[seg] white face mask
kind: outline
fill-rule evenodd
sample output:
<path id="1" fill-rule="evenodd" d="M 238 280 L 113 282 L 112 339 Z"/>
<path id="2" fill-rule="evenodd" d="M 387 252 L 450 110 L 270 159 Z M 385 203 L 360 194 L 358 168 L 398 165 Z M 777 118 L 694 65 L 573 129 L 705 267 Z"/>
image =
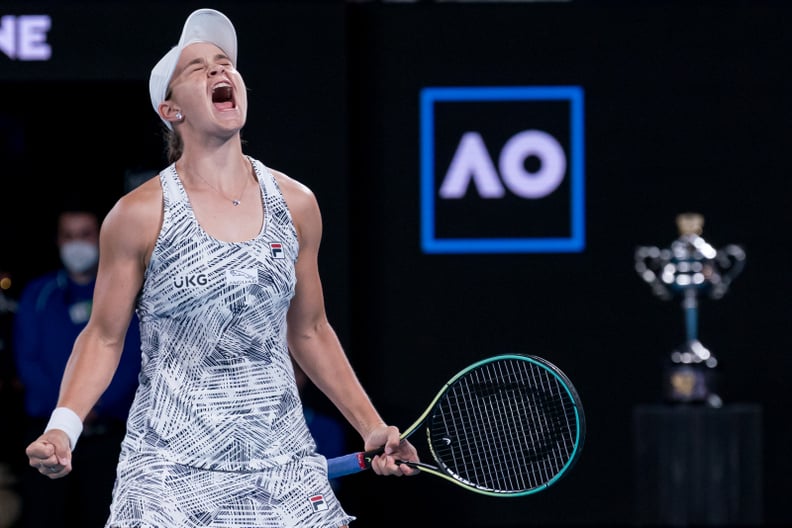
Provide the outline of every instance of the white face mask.
<path id="1" fill-rule="evenodd" d="M 98 261 L 98 246 L 92 243 L 83 241 L 72 241 L 62 245 L 60 251 L 60 257 L 66 269 L 72 273 L 82 273 L 91 269 Z"/>

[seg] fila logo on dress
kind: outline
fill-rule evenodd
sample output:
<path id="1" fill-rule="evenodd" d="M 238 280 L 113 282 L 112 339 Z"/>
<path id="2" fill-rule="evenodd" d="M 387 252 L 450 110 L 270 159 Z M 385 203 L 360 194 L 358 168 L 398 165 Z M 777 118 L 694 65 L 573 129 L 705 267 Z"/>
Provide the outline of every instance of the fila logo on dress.
<path id="1" fill-rule="evenodd" d="M 308 499 L 311 504 L 314 511 L 323 511 L 328 509 L 327 503 L 325 501 L 323 495 L 319 494 L 309 497 Z"/>
<path id="2" fill-rule="evenodd" d="M 274 242 L 269 244 L 270 248 L 271 255 L 273 259 L 284 259 L 285 257 L 283 248 L 283 244 L 279 242 Z"/>

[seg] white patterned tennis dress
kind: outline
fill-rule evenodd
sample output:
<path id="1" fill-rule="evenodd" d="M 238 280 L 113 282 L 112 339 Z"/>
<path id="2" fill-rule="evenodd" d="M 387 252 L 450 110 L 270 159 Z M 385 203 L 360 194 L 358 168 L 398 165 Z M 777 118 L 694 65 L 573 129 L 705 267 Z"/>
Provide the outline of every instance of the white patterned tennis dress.
<path id="1" fill-rule="evenodd" d="M 232 243 L 216 240 L 200 228 L 173 163 L 160 174 L 164 201 L 163 224 L 151 257 L 137 309 L 141 325 L 142 357 L 140 385 L 128 419 L 128 430 L 122 448 L 107 528 L 238 528 L 337 527 L 355 520 L 342 509 L 327 480 L 326 461 L 317 451 L 305 422 L 286 342 L 286 313 L 295 288 L 294 266 L 299 244 L 291 217 L 274 177 L 260 161 L 250 158 L 261 188 L 265 217 L 262 230 L 253 240 Z"/>

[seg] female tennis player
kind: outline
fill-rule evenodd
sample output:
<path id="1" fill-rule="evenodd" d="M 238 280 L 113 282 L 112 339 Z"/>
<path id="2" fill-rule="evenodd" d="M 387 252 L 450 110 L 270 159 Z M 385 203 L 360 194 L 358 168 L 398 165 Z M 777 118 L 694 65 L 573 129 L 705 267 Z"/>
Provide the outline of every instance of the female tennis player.
<path id="1" fill-rule="evenodd" d="M 359 432 L 366 450 L 384 446 L 386 451 L 371 462 L 377 475 L 413 475 L 420 471 L 395 461 L 417 459 L 415 448 L 381 418 L 357 378 L 326 315 L 317 261 L 323 227 L 314 194 L 303 184 L 243 153 L 240 131 L 246 123 L 247 90 L 237 65 L 237 41 L 234 26 L 222 13 L 204 8 L 189 15 L 178 43 L 153 68 L 150 79 L 151 103 L 167 128 L 170 166 L 120 199 L 106 217 L 100 234 L 100 261 L 93 310 L 88 324 L 76 341 L 63 378 L 58 404 L 44 434 L 26 448 L 31 466 L 53 479 L 71 472 L 71 451 L 76 447 L 83 421 L 112 379 L 133 310 L 139 314 L 142 343 L 141 381 L 129 415 L 107 528 L 220 526 L 245 528 L 270 526 L 341 527 L 355 519 L 341 507 L 328 481 L 325 458 L 317 454 L 303 414 L 289 354 Z"/>

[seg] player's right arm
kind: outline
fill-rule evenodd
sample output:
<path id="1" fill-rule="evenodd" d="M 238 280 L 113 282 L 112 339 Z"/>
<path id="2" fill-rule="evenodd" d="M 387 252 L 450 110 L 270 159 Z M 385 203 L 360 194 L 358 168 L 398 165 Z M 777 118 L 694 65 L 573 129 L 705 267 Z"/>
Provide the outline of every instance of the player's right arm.
<path id="1" fill-rule="evenodd" d="M 159 178 L 153 178 L 120 199 L 106 216 L 100 232 L 100 255 L 91 316 L 86 326 L 77 338 L 63 375 L 57 407 L 69 409 L 82 423 L 113 378 L 123 350 L 125 335 L 134 311 L 137 297 L 143 283 L 144 273 L 161 224 L 162 210 L 162 196 Z M 38 467 L 40 472 L 52 478 L 63 477 L 71 471 L 71 443 L 65 427 L 49 430 L 27 447 L 30 466 Z M 73 415 L 67 411 L 66 418 Z"/>

